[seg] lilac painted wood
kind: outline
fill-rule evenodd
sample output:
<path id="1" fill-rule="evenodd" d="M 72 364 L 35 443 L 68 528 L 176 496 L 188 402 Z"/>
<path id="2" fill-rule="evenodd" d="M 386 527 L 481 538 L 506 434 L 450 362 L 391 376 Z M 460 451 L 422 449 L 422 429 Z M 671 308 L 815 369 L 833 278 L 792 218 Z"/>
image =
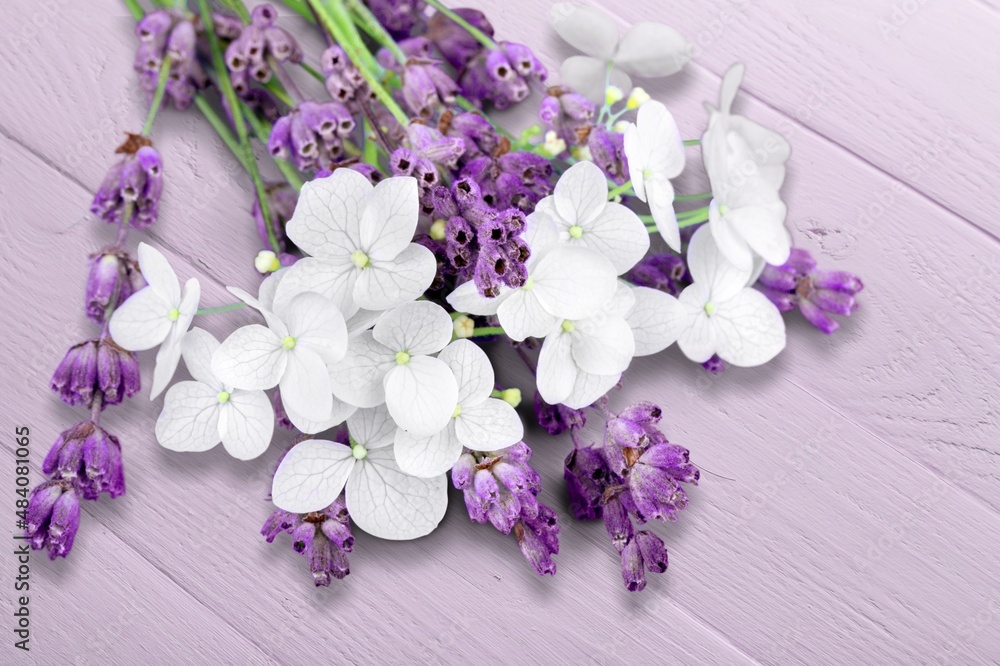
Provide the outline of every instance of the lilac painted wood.
<path id="1" fill-rule="evenodd" d="M 126 447 L 129 495 L 87 506 L 80 538 L 69 562 L 33 559 L 32 602 L 34 663 L 300 663 L 318 658 L 350 663 L 481 662 L 619 663 L 988 663 L 1000 660 L 1000 532 L 997 328 L 1000 258 L 995 110 L 1000 103 L 995 42 L 1000 16 L 996 2 L 721 0 L 702 2 L 618 2 L 623 24 L 648 16 L 674 24 L 696 44 L 698 61 L 686 73 L 647 88 L 670 106 L 688 138 L 703 129 L 702 101 L 715 99 L 720 74 L 736 58 L 749 64 L 741 111 L 788 134 L 795 148 L 785 192 L 796 242 L 866 277 L 863 309 L 830 340 L 792 319 L 789 348 L 768 367 L 709 377 L 673 350 L 635 364 L 617 404 L 650 397 L 666 405 L 668 434 L 709 471 L 679 524 L 658 529 L 670 548 L 671 569 L 639 595 L 626 594 L 600 524 L 571 523 L 558 479 L 568 442 L 531 433 L 548 503 L 559 507 L 563 530 L 558 576 L 541 580 L 522 562 L 513 541 L 468 521 L 458 496 L 439 531 L 414 543 L 391 543 L 360 535 L 348 579 L 328 589 L 313 590 L 300 557 L 259 537 L 270 471 L 283 441 L 254 463 L 239 463 L 216 451 L 198 456 L 167 453 L 151 437 L 159 404 L 140 400 L 107 416 Z M 80 311 L 86 253 L 110 241 L 113 231 L 88 218 L 85 207 L 122 132 L 138 127 L 145 112 L 131 72 L 132 20 L 117 0 L 32 2 L 17 0 L 4 6 L 10 38 L 0 41 L 0 190 L 6 314 L 2 320 L 3 424 L 32 426 L 35 476 L 46 446 L 77 414 L 46 393 L 47 378 L 64 347 L 93 330 Z M 168 186 L 161 222 L 144 237 L 163 248 L 182 276 L 203 275 L 206 304 L 227 302 L 222 284 L 254 285 L 249 183 L 197 115 L 170 113 L 158 122 L 155 137 L 166 158 Z M 500 34 L 534 45 L 554 73 L 567 51 L 546 27 L 547 4 L 517 0 L 487 9 Z M 498 349 L 498 373 L 506 383 L 530 384 L 512 357 Z M 207 324 L 217 335 L 248 316 L 234 312 Z M 13 464 L 0 464 L 0 494 L 12 492 Z M 677 189 L 703 192 L 703 177 L 696 172 Z M 25 661 L 4 644 L 2 662 Z M 0 595 L 4 618 L 14 602 L 10 592 Z M 3 438 L 3 456 L 12 460 L 12 437 Z M 529 109 L 509 114 L 513 123 L 527 121 Z M 895 7 L 912 7 L 898 22 Z"/>

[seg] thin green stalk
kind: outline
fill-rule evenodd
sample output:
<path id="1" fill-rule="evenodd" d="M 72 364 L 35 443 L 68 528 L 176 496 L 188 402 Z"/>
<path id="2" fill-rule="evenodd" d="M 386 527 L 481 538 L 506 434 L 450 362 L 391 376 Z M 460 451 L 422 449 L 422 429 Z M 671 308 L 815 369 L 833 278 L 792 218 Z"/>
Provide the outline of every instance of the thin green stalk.
<path id="1" fill-rule="evenodd" d="M 675 201 L 696 201 L 706 199 L 711 199 L 714 195 L 710 192 L 703 193 L 688 195 L 679 195 L 675 196 Z"/>
<path id="2" fill-rule="evenodd" d="M 322 74 L 322 73 L 303 61 L 298 64 L 305 71 L 313 78 L 322 83 L 325 83 L 326 79 Z"/>
<path id="3" fill-rule="evenodd" d="M 608 199 L 612 200 L 621 195 L 627 193 L 631 194 L 633 189 L 631 180 L 630 180 L 612 189 L 608 193 Z"/>
<path id="4" fill-rule="evenodd" d="M 296 103 L 283 87 L 281 83 L 275 78 L 273 78 L 263 85 L 267 90 L 285 104 L 290 107 L 296 106 Z"/>
<path id="5" fill-rule="evenodd" d="M 203 94 L 200 93 L 195 96 L 195 104 L 199 110 L 233 154 L 238 159 L 245 170 L 249 172 L 249 167 L 247 166 L 245 154 L 241 148 L 238 141 L 224 120 L 219 116 Z"/>
<path id="6" fill-rule="evenodd" d="M 249 23 L 251 19 L 251 15 L 248 9 L 242 0 L 220 0 L 221 4 L 235 12 L 243 23 L 245 24 Z"/>
<path id="7" fill-rule="evenodd" d="M 137 1 L 138 0 L 124 0 L 124 2 L 127 7 L 135 20 L 138 21 L 142 19 L 145 15 L 145 11 Z"/>
<path id="8" fill-rule="evenodd" d="M 679 228 L 683 228 L 699 224 L 708 220 L 709 216 L 707 208 L 703 213 L 694 216 L 678 219 L 678 224 Z"/>
<path id="9" fill-rule="evenodd" d="M 401 126 L 406 127 L 409 122 L 409 118 L 383 86 L 375 73 L 381 69 L 377 63 L 361 42 L 360 37 L 344 6 L 340 0 L 334 0 L 328 7 L 318 0 L 309 0 L 310 6 L 314 8 L 322 24 L 345 51 L 352 62 L 359 70 L 378 99 L 390 112 Z M 347 25 L 343 25 L 345 18 Z"/>
<path id="10" fill-rule="evenodd" d="M 158 76 L 157 85 L 145 123 L 142 130 L 142 136 L 148 137 L 153 127 L 158 112 L 162 104 L 165 91 L 165 87 L 168 79 L 171 67 L 171 58 L 169 54 L 164 57 Z"/>
<path id="11" fill-rule="evenodd" d="M 363 151 L 362 160 L 366 163 L 374 167 L 378 168 L 378 145 L 376 141 L 372 140 L 373 129 L 370 121 L 366 115 L 363 119 Z"/>
<path id="12" fill-rule="evenodd" d="M 399 46 L 366 5 L 359 0 L 345 0 L 346 5 L 353 15 L 355 23 L 373 39 L 390 52 L 400 65 L 405 65 L 408 59 Z"/>
<path id="13" fill-rule="evenodd" d="M 707 205 L 706 207 L 695 209 L 688 211 L 684 211 L 677 213 L 677 217 L 680 219 L 699 216 L 703 214 L 707 215 L 709 208 Z"/>
<path id="14" fill-rule="evenodd" d="M 426 3 L 450 19 L 468 32 L 474 38 L 484 46 L 489 49 L 494 49 L 498 48 L 497 43 L 487 35 L 477 28 L 473 26 L 467 21 L 438 0 L 426 0 Z"/>
<path id="15" fill-rule="evenodd" d="M 233 303 L 213 308 L 206 308 L 198 309 L 195 314 L 198 315 L 208 315 L 222 313 L 232 311 L 246 307 L 246 304 L 242 302 L 235 302 Z"/>
<path id="16" fill-rule="evenodd" d="M 683 142 L 684 146 L 698 146 L 702 143 L 700 139 L 695 139 L 693 140 L 684 140 Z"/>
<path id="17" fill-rule="evenodd" d="M 267 194 L 250 143 L 239 100 L 234 90 L 226 67 L 222 50 L 218 37 L 215 33 L 212 13 L 208 0 L 197 0 L 202 20 L 208 39 L 219 86 L 226 101 L 236 129 L 240 148 L 246 160 L 245 164 L 254 184 L 263 219 L 269 222 L 271 217 Z M 269 243 L 276 254 L 281 251 L 272 224 L 266 224 Z"/>
<path id="18" fill-rule="evenodd" d="M 267 122 L 260 119 L 257 116 L 249 107 L 244 106 L 244 112 L 247 119 L 251 125 L 258 140 L 266 146 L 268 144 L 271 128 Z M 303 182 L 296 170 L 291 164 L 284 160 L 274 157 L 272 159 L 287 181 L 296 191 L 302 190 Z"/>
<path id="19" fill-rule="evenodd" d="M 480 337 L 505 335 L 505 332 L 502 327 L 497 326 L 493 327 L 480 327 L 474 328 L 471 337 Z"/>
<path id="20" fill-rule="evenodd" d="M 310 10 L 307 2 L 300 0 L 282 0 L 283 4 L 302 17 L 311 23 L 316 23 L 316 18 Z"/>

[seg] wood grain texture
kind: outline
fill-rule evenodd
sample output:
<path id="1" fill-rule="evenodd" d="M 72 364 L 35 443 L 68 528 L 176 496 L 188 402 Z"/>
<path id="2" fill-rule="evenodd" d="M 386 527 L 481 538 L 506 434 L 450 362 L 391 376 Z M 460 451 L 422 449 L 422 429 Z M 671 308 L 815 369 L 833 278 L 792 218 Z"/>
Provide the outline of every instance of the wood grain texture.
<path id="1" fill-rule="evenodd" d="M 701 101 L 716 98 L 720 73 L 737 58 L 750 65 L 740 111 L 787 134 L 795 148 L 785 193 L 795 240 L 831 263 L 863 274 L 862 309 L 830 339 L 791 317 L 788 349 L 767 367 L 709 377 L 674 350 L 635 363 L 615 404 L 654 398 L 667 409 L 667 434 L 708 471 L 679 524 L 656 528 L 670 547 L 671 567 L 640 595 L 626 594 L 602 525 L 571 522 L 559 478 L 569 442 L 530 432 L 546 502 L 558 508 L 563 526 L 558 576 L 541 580 L 524 564 L 513 540 L 469 521 L 457 493 L 441 529 L 416 542 L 394 544 L 359 534 L 349 578 L 327 589 L 312 589 L 303 561 L 283 539 L 269 546 L 257 533 L 270 508 L 264 497 L 283 438 L 253 464 L 235 462 L 219 450 L 200 455 L 174 454 L 156 445 L 151 429 L 161 403 L 139 399 L 106 415 L 125 445 L 129 495 L 87 506 L 79 539 L 69 562 L 33 558 L 33 663 L 299 663 L 320 658 L 341 663 L 477 662 L 742 664 L 987 663 L 999 661 L 1000 533 L 997 330 L 1000 246 L 996 219 L 998 140 L 991 129 L 998 101 L 994 35 L 1000 20 L 993 1 L 925 2 L 885 40 L 877 25 L 900 1 L 716 0 L 709 2 L 630 0 L 620 6 L 623 22 L 651 16 L 677 26 L 698 46 L 698 62 L 682 75 L 646 87 L 670 106 L 688 138 L 704 129 Z M 86 254 L 111 240 L 114 232 L 86 215 L 91 190 L 99 183 L 120 133 L 138 126 L 145 112 L 132 75 L 132 21 L 117 0 L 18 2 L 6 8 L 14 37 L 0 42 L 0 124 L 0 239 L 9 252 L 0 272 L 9 299 L 2 338 L 4 428 L 32 426 L 34 475 L 51 440 L 80 414 L 46 393 L 47 377 L 67 345 L 94 332 L 81 313 Z M 166 161 L 168 183 L 162 219 L 144 238 L 164 249 L 181 276 L 202 276 L 206 305 L 229 301 L 222 285 L 252 286 L 257 241 L 249 214 L 250 184 L 196 114 L 168 112 L 154 132 Z M 568 52 L 545 25 L 548 5 L 519 1 L 486 8 L 500 35 L 531 44 L 553 70 Z M 495 350 L 501 380 L 530 387 L 530 379 L 511 354 Z M 249 319 L 243 312 L 204 322 L 217 335 Z M 677 189 L 703 192 L 703 176 L 694 168 Z M 12 488 L 12 464 L 3 464 L 0 491 Z M 531 117 L 527 107 L 509 115 L 512 124 Z M 3 438 L 3 455 L 12 458 L 12 439 Z M 148 382 L 152 358 L 145 353 L 142 368 Z M 1 594 L 5 617 L 14 599 Z"/>

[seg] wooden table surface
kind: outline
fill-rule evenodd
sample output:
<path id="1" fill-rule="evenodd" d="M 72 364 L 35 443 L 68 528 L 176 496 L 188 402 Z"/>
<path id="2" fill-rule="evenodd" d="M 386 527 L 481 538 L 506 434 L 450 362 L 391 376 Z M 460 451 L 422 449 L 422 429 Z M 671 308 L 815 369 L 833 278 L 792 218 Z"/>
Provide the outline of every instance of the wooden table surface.
<path id="1" fill-rule="evenodd" d="M 684 73 L 646 87 L 672 109 L 688 139 L 704 128 L 703 101 L 716 99 L 722 72 L 737 59 L 748 65 L 739 111 L 788 135 L 794 150 L 784 194 L 794 239 L 828 265 L 858 272 L 866 283 L 859 312 L 829 339 L 792 316 L 787 349 L 768 366 L 710 377 L 675 349 L 634 363 L 615 405 L 648 398 L 664 405 L 666 430 L 707 472 L 678 524 L 655 527 L 669 547 L 671 567 L 640 594 L 627 594 L 602 524 L 571 521 L 560 477 L 569 440 L 529 433 L 545 484 L 542 500 L 558 508 L 563 528 L 556 578 L 535 576 L 512 540 L 469 521 L 458 493 L 440 529 L 415 543 L 384 542 L 359 533 L 348 579 L 318 590 L 286 538 L 268 546 L 258 532 L 271 507 L 264 499 L 283 437 L 260 460 L 241 464 L 218 449 L 202 455 L 168 453 L 152 437 L 161 402 L 136 399 L 105 414 L 125 449 L 128 495 L 85 505 L 82 529 L 69 559 L 52 563 L 39 552 L 31 558 L 31 653 L 13 649 L 13 545 L 3 559 L 3 663 L 469 663 L 899 664 L 996 663 L 1000 658 L 1000 432 L 997 424 L 1000 197 L 1000 4 L 995 0 L 597 0 L 625 25 L 645 18 L 670 23 L 696 44 L 696 60 Z M 0 503 L 14 504 L 14 428 L 30 426 L 33 480 L 50 442 L 83 412 L 61 404 L 46 387 L 65 347 L 95 333 L 81 313 L 87 254 L 112 240 L 114 230 L 90 218 L 86 209 L 124 131 L 139 129 L 146 109 L 132 70 L 133 22 L 119 0 L 15 0 L 4 3 L 0 61 L 0 231 L 5 309 L 1 341 L 3 373 Z M 160 220 L 150 231 L 131 235 L 162 248 L 182 277 L 201 276 L 205 305 L 229 302 L 223 285 L 254 286 L 257 240 L 249 213 L 250 182 L 196 112 L 168 111 L 158 121 L 153 137 L 165 156 L 167 187 Z M 548 1 L 474 2 L 488 11 L 499 36 L 532 45 L 557 79 L 558 63 L 570 53 L 547 26 Z M 497 350 L 498 373 L 508 383 L 531 384 L 506 350 Z M 205 326 L 221 335 L 249 314 L 214 316 Z M 147 393 L 152 354 L 141 355 Z"/>

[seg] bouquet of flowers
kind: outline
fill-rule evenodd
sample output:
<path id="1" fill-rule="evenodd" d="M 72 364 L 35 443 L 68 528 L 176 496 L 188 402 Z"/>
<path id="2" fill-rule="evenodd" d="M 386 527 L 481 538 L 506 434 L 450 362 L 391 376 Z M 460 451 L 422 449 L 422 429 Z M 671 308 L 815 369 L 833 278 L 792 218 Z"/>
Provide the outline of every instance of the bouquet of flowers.
<path id="1" fill-rule="evenodd" d="M 780 135 L 731 110 L 745 71 L 739 63 L 727 72 L 701 138 L 683 141 L 671 112 L 631 80 L 673 75 L 689 61 L 690 46 L 678 32 L 658 23 L 638 22 L 621 37 L 612 19 L 593 7 L 559 1 L 551 10 L 552 27 L 582 54 L 564 61 L 557 86 L 528 46 L 498 39 L 486 15 L 471 9 L 450 9 L 437 0 L 285 0 L 327 40 L 323 53 L 306 53 L 267 3 L 249 9 L 238 0 L 154 3 L 150 10 L 126 0 L 137 21 L 136 70 L 151 107 L 143 130 L 129 135 L 90 208 L 95 216 L 119 229 L 115 242 L 91 257 L 84 311 L 101 328 L 97 338 L 73 345 L 55 372 L 50 386 L 66 403 L 89 408 L 89 417 L 63 431 L 42 464 L 48 479 L 34 489 L 22 508 L 32 548 L 66 557 L 80 525 L 80 501 L 125 493 L 122 444 L 101 426 L 101 412 L 141 391 L 136 353 L 157 348 L 149 399 L 163 395 L 162 413 L 150 428 L 159 444 L 174 451 L 201 452 L 220 444 L 237 460 L 252 461 L 269 448 L 276 426 L 297 432 L 274 473 L 270 496 L 275 509 L 261 531 L 269 543 L 285 532 L 320 586 L 348 574 L 354 527 L 384 539 L 416 539 L 434 530 L 447 510 L 448 482 L 462 491 L 469 518 L 512 536 L 538 574 L 556 573 L 558 513 L 538 501 L 543 474 L 533 467 L 521 415 L 522 389 L 498 384 L 482 341 L 510 345 L 534 375 L 533 417 L 549 435 L 570 434 L 563 473 L 574 518 L 604 521 L 628 590 L 643 590 L 647 574 L 667 569 L 665 542 L 646 524 L 677 519 L 700 475 L 686 448 L 669 441 L 660 428 L 661 407 L 645 401 L 612 410 L 610 396 L 635 358 L 652 356 L 673 345 L 709 373 L 767 363 L 785 347 L 784 314 L 796 309 L 826 335 L 854 311 L 861 281 L 847 272 L 820 270 L 807 251 L 793 247 L 780 194 L 791 147 Z M 202 309 L 197 275 L 182 283 L 162 253 L 143 242 L 131 256 L 128 236 L 155 223 L 165 179 L 163 162 L 150 137 L 158 111 L 171 104 L 179 111 L 195 105 L 246 170 L 256 194 L 243 229 L 259 235 L 263 248 L 253 260 L 262 282 L 229 287 L 235 302 Z M 258 322 L 235 329 L 221 342 L 193 322 L 237 307 L 251 310 Z M 537 102 L 539 123 L 515 135 L 490 119 L 490 110 Z M 677 195 L 672 184 L 699 149 L 710 187 L 705 193 Z M 283 181 L 263 181 L 254 142 L 264 144 Z M 324 83 L 328 99 L 305 97 L 294 79 L 309 76 Z M 580 432 L 589 419 L 603 421 L 603 436 L 589 443 Z M 172 382 L 182 359 L 191 380 Z"/>

